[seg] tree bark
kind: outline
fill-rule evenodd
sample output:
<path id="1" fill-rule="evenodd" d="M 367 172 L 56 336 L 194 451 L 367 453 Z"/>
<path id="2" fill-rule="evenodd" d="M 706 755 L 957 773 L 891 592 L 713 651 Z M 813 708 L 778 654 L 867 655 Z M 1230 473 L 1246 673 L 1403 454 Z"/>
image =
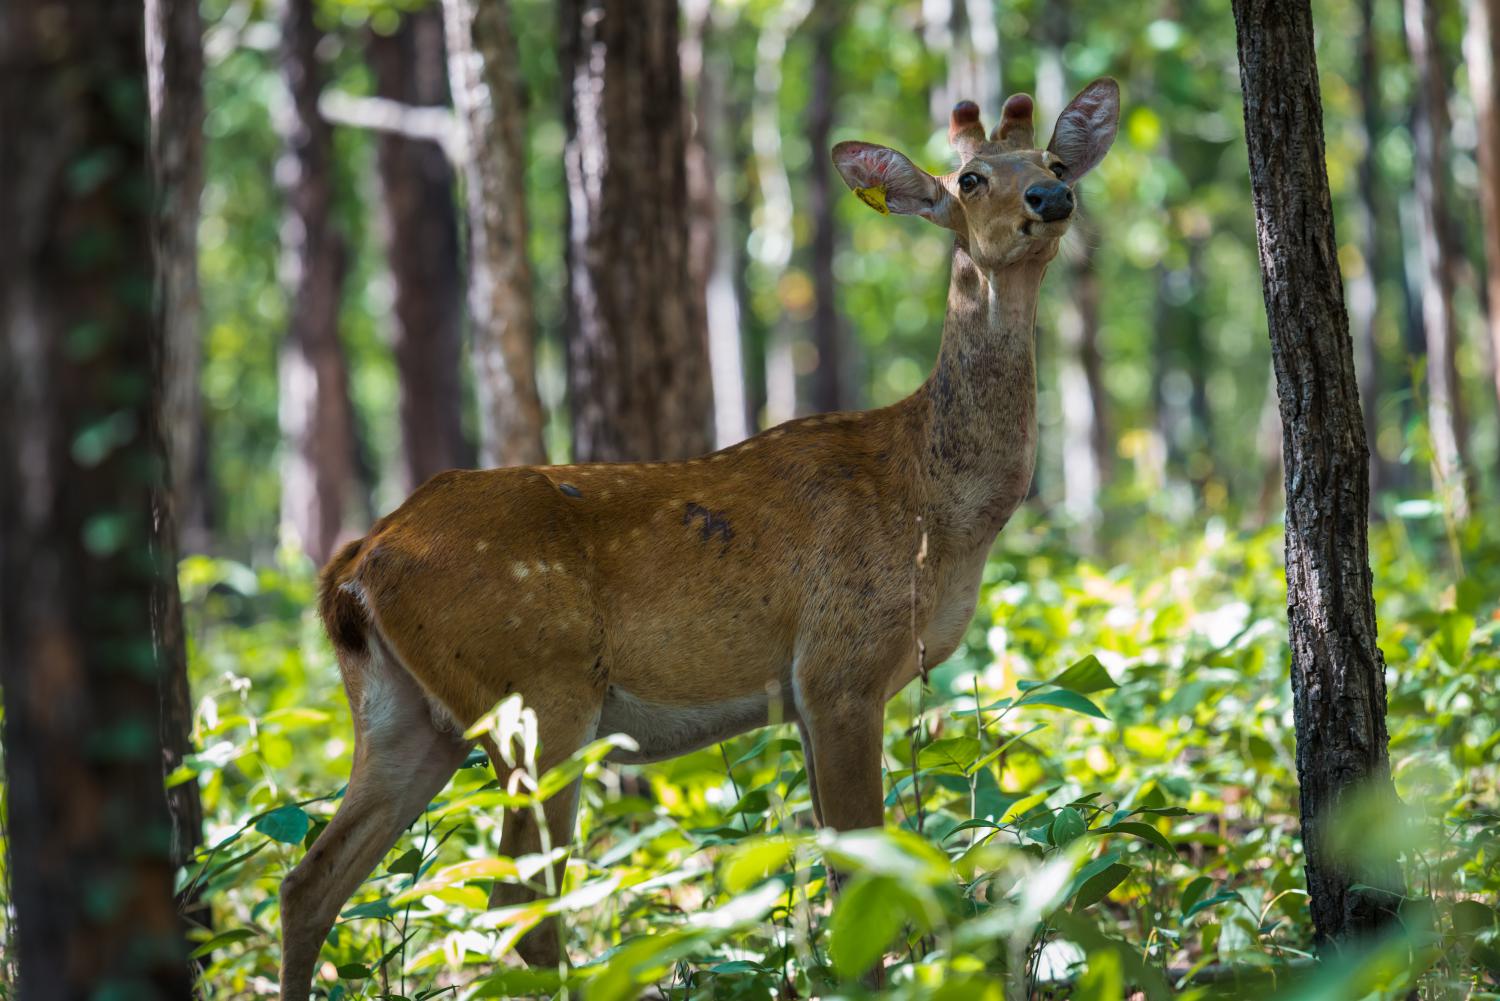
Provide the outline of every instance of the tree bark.
<path id="1" fill-rule="evenodd" d="M 461 268 L 453 170 L 443 149 L 434 142 L 417 141 L 385 131 L 377 139 L 377 165 L 381 183 L 389 265 L 394 285 L 394 352 L 399 384 L 403 485 L 407 493 L 440 471 L 472 465 L 475 458 L 462 430 L 462 330 L 464 285 Z M 388 37 L 372 33 L 367 50 L 377 96 L 410 107 L 438 107 L 448 103 L 448 69 L 443 38 L 444 27 L 440 8 L 428 7 L 403 16 L 398 30 Z"/>
<path id="2" fill-rule="evenodd" d="M 469 301 L 473 363 L 480 418 L 480 461 L 485 467 L 545 463 L 544 417 L 535 379 L 535 324 L 531 269 L 527 253 L 528 220 L 525 201 L 526 129 L 524 106 L 525 96 L 508 0 L 444 0 L 450 83 L 464 143 L 464 170 L 468 225 Z"/>
<path id="3" fill-rule="evenodd" d="M 3 689 L 8 863 L 18 980 L 7 993 L 33 1001 L 109 996 L 188 999 L 192 983 L 173 893 L 172 825 L 163 789 L 160 692 L 170 665 L 154 631 L 157 602 L 173 572 L 157 511 L 168 489 L 159 415 L 163 345 L 161 318 L 153 309 L 153 217 L 149 111 L 143 11 L 135 5 L 66 0 L 14 0 L 0 10 L 0 118 L 7 128 L 1 150 L 0 322 L 6 335 L 0 358 L 0 511 L 0 685 Z"/>
<path id="4" fill-rule="evenodd" d="M 705 327 L 688 262 L 689 215 L 685 165 L 686 118 L 678 53 L 678 10 L 675 0 L 566 0 L 561 5 L 562 70 L 565 86 L 565 164 L 568 192 L 568 385 L 572 411 L 574 460 L 601 461 L 684 458 L 708 451 L 713 445 L 713 406 Z"/>
<path id="5" fill-rule="evenodd" d="M 1383 657 L 1376 643 L 1376 622 L 1368 555 L 1368 460 L 1343 293 L 1325 161 L 1321 106 L 1309 0 L 1233 0 L 1244 101 L 1244 114 L 1265 301 L 1282 421 L 1286 492 L 1286 555 L 1291 666 L 1305 863 L 1315 935 L 1320 943 L 1368 934 L 1393 921 L 1402 878 L 1393 858 L 1379 871 L 1359 871 L 1332 850 L 1327 836 L 1339 810 L 1356 795 L 1394 796 L 1389 773 Z"/>
<path id="6" fill-rule="evenodd" d="M 206 506 L 192 476 L 201 459 L 204 443 L 199 375 L 201 366 L 201 307 L 198 282 L 197 231 L 203 176 L 202 24 L 196 0 L 147 0 L 145 20 L 155 193 L 154 259 L 156 270 L 156 300 L 162 341 L 160 410 L 156 415 L 167 449 L 166 489 L 153 502 L 161 564 L 171 572 L 161 574 L 153 604 L 153 621 L 166 666 L 160 680 L 160 729 L 164 775 L 172 773 L 191 751 L 192 704 L 176 569 L 179 548 L 203 548 L 207 541 Z M 202 842 L 202 809 L 197 782 L 183 782 L 167 790 L 174 865 L 184 866 Z M 207 908 L 195 908 L 194 920 L 207 921 Z"/>
<path id="7" fill-rule="evenodd" d="M 281 123 L 284 151 L 277 172 L 286 204 L 281 233 L 281 273 L 288 296 L 288 328 L 281 352 L 279 416 L 286 454 L 283 468 L 282 521 L 319 565 L 328 559 L 338 541 L 357 474 L 356 444 L 345 357 L 337 331 L 347 251 L 332 224 L 332 131 L 317 106 L 323 80 L 315 52 L 322 33 L 315 24 L 313 0 L 280 0 L 281 71 L 290 99 Z"/>
<path id="8" fill-rule="evenodd" d="M 1364 139 L 1364 152 L 1358 167 L 1358 191 L 1363 267 L 1348 279 L 1350 311 L 1353 322 L 1353 341 L 1366 438 L 1370 454 L 1371 492 L 1379 490 L 1386 479 L 1378 447 L 1378 419 L 1381 379 L 1377 331 L 1380 277 L 1388 272 L 1378 222 L 1381 217 L 1376 146 L 1381 132 L 1381 119 L 1376 38 L 1374 19 L 1374 0 L 1360 0 L 1360 25 L 1358 47 L 1358 90 L 1361 109 L 1360 124 Z"/>
<path id="9" fill-rule="evenodd" d="M 1486 269 L 1487 315 L 1497 397 L 1500 401 L 1500 100 L 1495 93 L 1500 81 L 1496 75 L 1496 63 L 1500 56 L 1500 0 L 1468 0 L 1468 21 L 1464 49 L 1478 126 L 1478 145 L 1479 183 Z"/>
<path id="10" fill-rule="evenodd" d="M 1456 368 L 1457 322 L 1453 306 L 1458 251 L 1454 244 L 1448 204 L 1446 137 L 1450 127 L 1447 111 L 1446 78 L 1436 46 L 1436 10 L 1430 0 L 1404 0 L 1405 28 L 1408 47 L 1416 74 L 1417 93 L 1413 108 L 1415 162 L 1415 188 L 1422 215 L 1418 236 L 1424 263 L 1421 303 L 1427 350 L 1427 417 L 1437 491 L 1445 497 L 1457 518 L 1466 518 L 1469 508 L 1465 456 L 1465 426 Z"/>
<path id="11" fill-rule="evenodd" d="M 841 13 L 840 5 L 829 0 L 817 0 L 809 19 L 810 43 L 812 50 L 811 91 L 807 109 L 807 139 L 814 154 L 809 160 L 808 209 L 814 223 L 810 266 L 814 297 L 811 337 L 818 363 L 812 374 L 812 404 L 816 411 L 837 411 L 851 404 L 845 334 L 836 303 L 837 291 L 833 267 L 836 244 L 834 173 L 827 162 L 833 116 L 835 79 L 833 53 Z"/>

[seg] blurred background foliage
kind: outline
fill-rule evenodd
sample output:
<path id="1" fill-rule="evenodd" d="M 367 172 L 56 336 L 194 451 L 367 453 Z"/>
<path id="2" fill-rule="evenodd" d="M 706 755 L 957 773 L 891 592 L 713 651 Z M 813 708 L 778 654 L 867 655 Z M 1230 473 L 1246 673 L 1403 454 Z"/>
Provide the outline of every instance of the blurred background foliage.
<path id="1" fill-rule="evenodd" d="M 1010 0 L 993 8 L 1000 92 L 1043 92 L 1038 134 L 1047 136 L 1059 99 L 1100 73 L 1120 79 L 1125 111 L 1115 149 L 1084 186 L 1085 214 L 1044 286 L 1039 325 L 1042 442 L 1035 497 L 999 537 L 976 615 L 960 653 L 891 703 L 886 736 L 889 837 L 817 843 L 794 729 L 777 726 L 671 762 L 635 769 L 588 768 L 581 833 L 558 908 L 572 913 L 569 971 L 524 971 L 497 959 L 521 917 L 485 913 L 488 880 L 516 875 L 497 854 L 499 815 L 486 763 L 465 769 L 363 887 L 330 938 L 318 985 L 331 998 L 519 995 L 586 988 L 588 997 L 754 998 L 860 995 L 860 974 L 887 952 L 886 991 L 911 998 L 1146 997 L 1500 997 L 1500 796 L 1500 534 L 1494 501 L 1500 439 L 1480 288 L 1479 174 L 1458 3 L 1437 5 L 1452 119 L 1449 170 L 1465 271 L 1454 298 L 1477 510 L 1457 521 L 1430 482 L 1414 306 L 1412 79 L 1398 3 L 1374 4 L 1381 126 L 1367 141 L 1361 116 L 1356 0 L 1317 4 L 1328 161 L 1345 278 L 1375 281 L 1375 494 L 1372 562 L 1389 683 L 1392 766 L 1408 815 L 1347 818 L 1351 845 L 1386 839 L 1401 853 L 1409 885 L 1401 935 L 1308 974 L 1310 930 L 1303 892 L 1281 559 L 1279 455 L 1243 137 L 1233 23 L 1226 9 L 1195 3 Z M 205 0 L 206 176 L 200 232 L 210 539 L 182 562 L 198 750 L 172 780 L 200 783 L 207 818 L 205 848 L 185 877 L 212 914 L 198 941 L 206 997 L 275 995 L 277 883 L 336 808 L 353 745 L 333 656 L 313 614 L 313 564 L 279 529 L 278 355 L 288 310 L 278 273 L 277 115 L 285 113 L 274 19 L 260 0 Z M 728 70 L 715 188 L 737 253 L 746 388 L 765 427 L 776 344 L 788 349 L 801 410 L 815 368 L 808 178 L 829 164 L 805 139 L 814 46 L 802 7 L 765 0 L 712 0 L 709 50 Z M 935 356 L 944 308 L 949 237 L 917 222 L 879 216 L 841 196 L 834 268 L 856 407 L 885 405 L 917 387 Z M 958 16 L 943 0 L 850 0 L 833 18 L 834 139 L 861 138 L 900 147 L 927 169 L 948 169 L 945 111 L 946 92 Z M 368 512 L 386 512 L 402 500 L 391 305 L 370 133 L 337 128 L 335 214 L 352 250 L 339 318 L 368 484 Z M 565 195 L 556 12 L 546 0 L 512 0 L 528 100 L 526 191 L 540 343 L 538 374 L 554 461 L 569 457 L 563 369 Z M 1087 530 L 1066 501 L 1058 329 L 1082 267 L 1097 275 L 1100 369 L 1110 422 L 1108 467 Z M 327 0 L 319 8 L 330 87 L 357 96 L 374 92 L 362 47 L 369 32 L 390 33 L 421 1 Z M 768 211 L 756 123 L 774 125 L 791 193 L 790 246 Z M 1368 157 L 1382 196 L 1383 271 L 1365 259 L 1358 173 Z M 836 906 L 824 883 L 824 851 L 857 871 Z"/>

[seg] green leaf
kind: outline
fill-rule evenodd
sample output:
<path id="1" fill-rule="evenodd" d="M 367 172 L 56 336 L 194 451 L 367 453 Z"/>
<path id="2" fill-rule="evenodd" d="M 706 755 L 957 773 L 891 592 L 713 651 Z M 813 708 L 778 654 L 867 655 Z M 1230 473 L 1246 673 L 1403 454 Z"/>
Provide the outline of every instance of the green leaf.
<path id="1" fill-rule="evenodd" d="M 246 928 L 236 928 L 215 935 L 195 948 L 190 954 L 190 958 L 200 958 L 225 946 L 256 937 L 259 933 L 252 929 Z"/>
<path id="2" fill-rule="evenodd" d="M 355 963 L 336 966 L 336 971 L 339 978 L 344 979 L 363 979 L 371 976 L 371 971 L 367 965 Z"/>
<path id="3" fill-rule="evenodd" d="M 1117 684 L 1094 655 L 1090 654 L 1077 662 L 1049 682 L 1059 688 L 1086 695 L 1097 691 L 1119 688 Z"/>
<path id="4" fill-rule="evenodd" d="M 731 816 L 739 814 L 758 814 L 766 812 L 769 808 L 770 801 L 768 791 L 762 787 L 747 792 L 742 797 L 727 813 Z"/>
<path id="5" fill-rule="evenodd" d="M 1124 834 L 1139 838 L 1174 854 L 1175 851 L 1170 841 L 1156 828 L 1147 823 L 1126 821 L 1112 826 L 1091 831 L 1088 833 L 1098 835 L 1116 833 Z"/>
<path id="6" fill-rule="evenodd" d="M 1213 880 L 1206 876 L 1199 876 L 1192 880 L 1183 891 L 1180 906 L 1184 918 L 1186 918 L 1190 909 L 1207 891 L 1213 885 Z"/>
<path id="7" fill-rule="evenodd" d="M 276 841 L 287 844 L 296 844 L 302 841 L 310 826 L 311 820 L 308 814 L 299 806 L 289 804 L 277 808 L 263 815 L 255 824 L 255 830 Z"/>
<path id="8" fill-rule="evenodd" d="M 1069 806 L 1058 811 L 1054 817 L 1051 827 L 1051 842 L 1058 847 L 1063 847 L 1087 833 L 1087 824 L 1079 811 Z"/>
<path id="9" fill-rule="evenodd" d="M 1016 706 L 1048 706 L 1066 709 L 1104 720 L 1110 718 L 1090 700 L 1084 696 L 1075 692 L 1064 690 L 1056 690 L 1040 694 L 1027 694 L 1017 701 Z"/>
<path id="10" fill-rule="evenodd" d="M 857 881 L 839 898 L 830 923 L 830 955 L 835 969 L 843 980 L 854 980 L 861 976 L 878 961 L 906 923 L 904 895 L 891 877 L 876 877 Z"/>
<path id="11" fill-rule="evenodd" d="M 1113 863 L 1104 869 L 1085 880 L 1074 895 L 1072 910 L 1078 912 L 1101 900 L 1129 876 L 1133 868 L 1122 863 Z"/>
<path id="12" fill-rule="evenodd" d="M 418 849 L 414 848 L 408 850 L 400 856 L 388 867 L 387 872 L 391 874 L 404 874 L 415 875 L 420 869 L 423 859 L 423 853 Z"/>
<path id="13" fill-rule="evenodd" d="M 950 771 L 965 775 L 967 769 L 978 755 L 980 747 L 979 741 L 975 737 L 959 736 L 936 740 L 921 748 L 918 758 L 919 768 Z"/>

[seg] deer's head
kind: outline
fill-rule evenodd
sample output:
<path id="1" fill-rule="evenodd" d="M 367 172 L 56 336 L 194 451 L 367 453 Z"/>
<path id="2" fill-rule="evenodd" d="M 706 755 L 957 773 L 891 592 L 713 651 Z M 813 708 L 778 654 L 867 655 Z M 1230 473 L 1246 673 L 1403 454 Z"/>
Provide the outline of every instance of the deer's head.
<path id="1" fill-rule="evenodd" d="M 1088 84 L 1060 114 L 1046 150 L 1034 147 L 1033 100 L 1026 94 L 1013 95 L 1004 106 L 1000 123 L 987 139 L 975 103 L 961 102 L 953 109 L 948 136 L 962 163 L 954 172 L 937 177 L 918 168 L 901 152 L 876 144 L 852 141 L 837 143 L 832 152 L 834 164 L 848 186 L 877 211 L 918 215 L 956 232 L 977 264 L 990 269 L 1007 267 L 1028 259 L 1051 260 L 1074 214 L 1073 187 L 1079 179 L 1101 161 L 1116 136 L 1119 114 L 1119 90 L 1116 81 L 1105 77 Z"/>

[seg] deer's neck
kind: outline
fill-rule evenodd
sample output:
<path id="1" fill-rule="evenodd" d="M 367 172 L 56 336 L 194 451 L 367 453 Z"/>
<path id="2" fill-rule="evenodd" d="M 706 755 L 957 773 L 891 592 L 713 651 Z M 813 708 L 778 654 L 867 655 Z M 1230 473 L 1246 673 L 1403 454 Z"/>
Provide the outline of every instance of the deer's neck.
<path id="1" fill-rule="evenodd" d="M 1045 262 L 1028 262 L 996 272 L 979 268 L 961 245 L 955 248 L 946 314 L 939 357 L 933 373 L 914 399 L 925 405 L 925 454 L 922 466 L 932 510 L 951 538 L 963 545 L 986 547 L 1026 496 L 1034 469 L 1037 435 L 1034 327 L 1037 301 Z"/>

